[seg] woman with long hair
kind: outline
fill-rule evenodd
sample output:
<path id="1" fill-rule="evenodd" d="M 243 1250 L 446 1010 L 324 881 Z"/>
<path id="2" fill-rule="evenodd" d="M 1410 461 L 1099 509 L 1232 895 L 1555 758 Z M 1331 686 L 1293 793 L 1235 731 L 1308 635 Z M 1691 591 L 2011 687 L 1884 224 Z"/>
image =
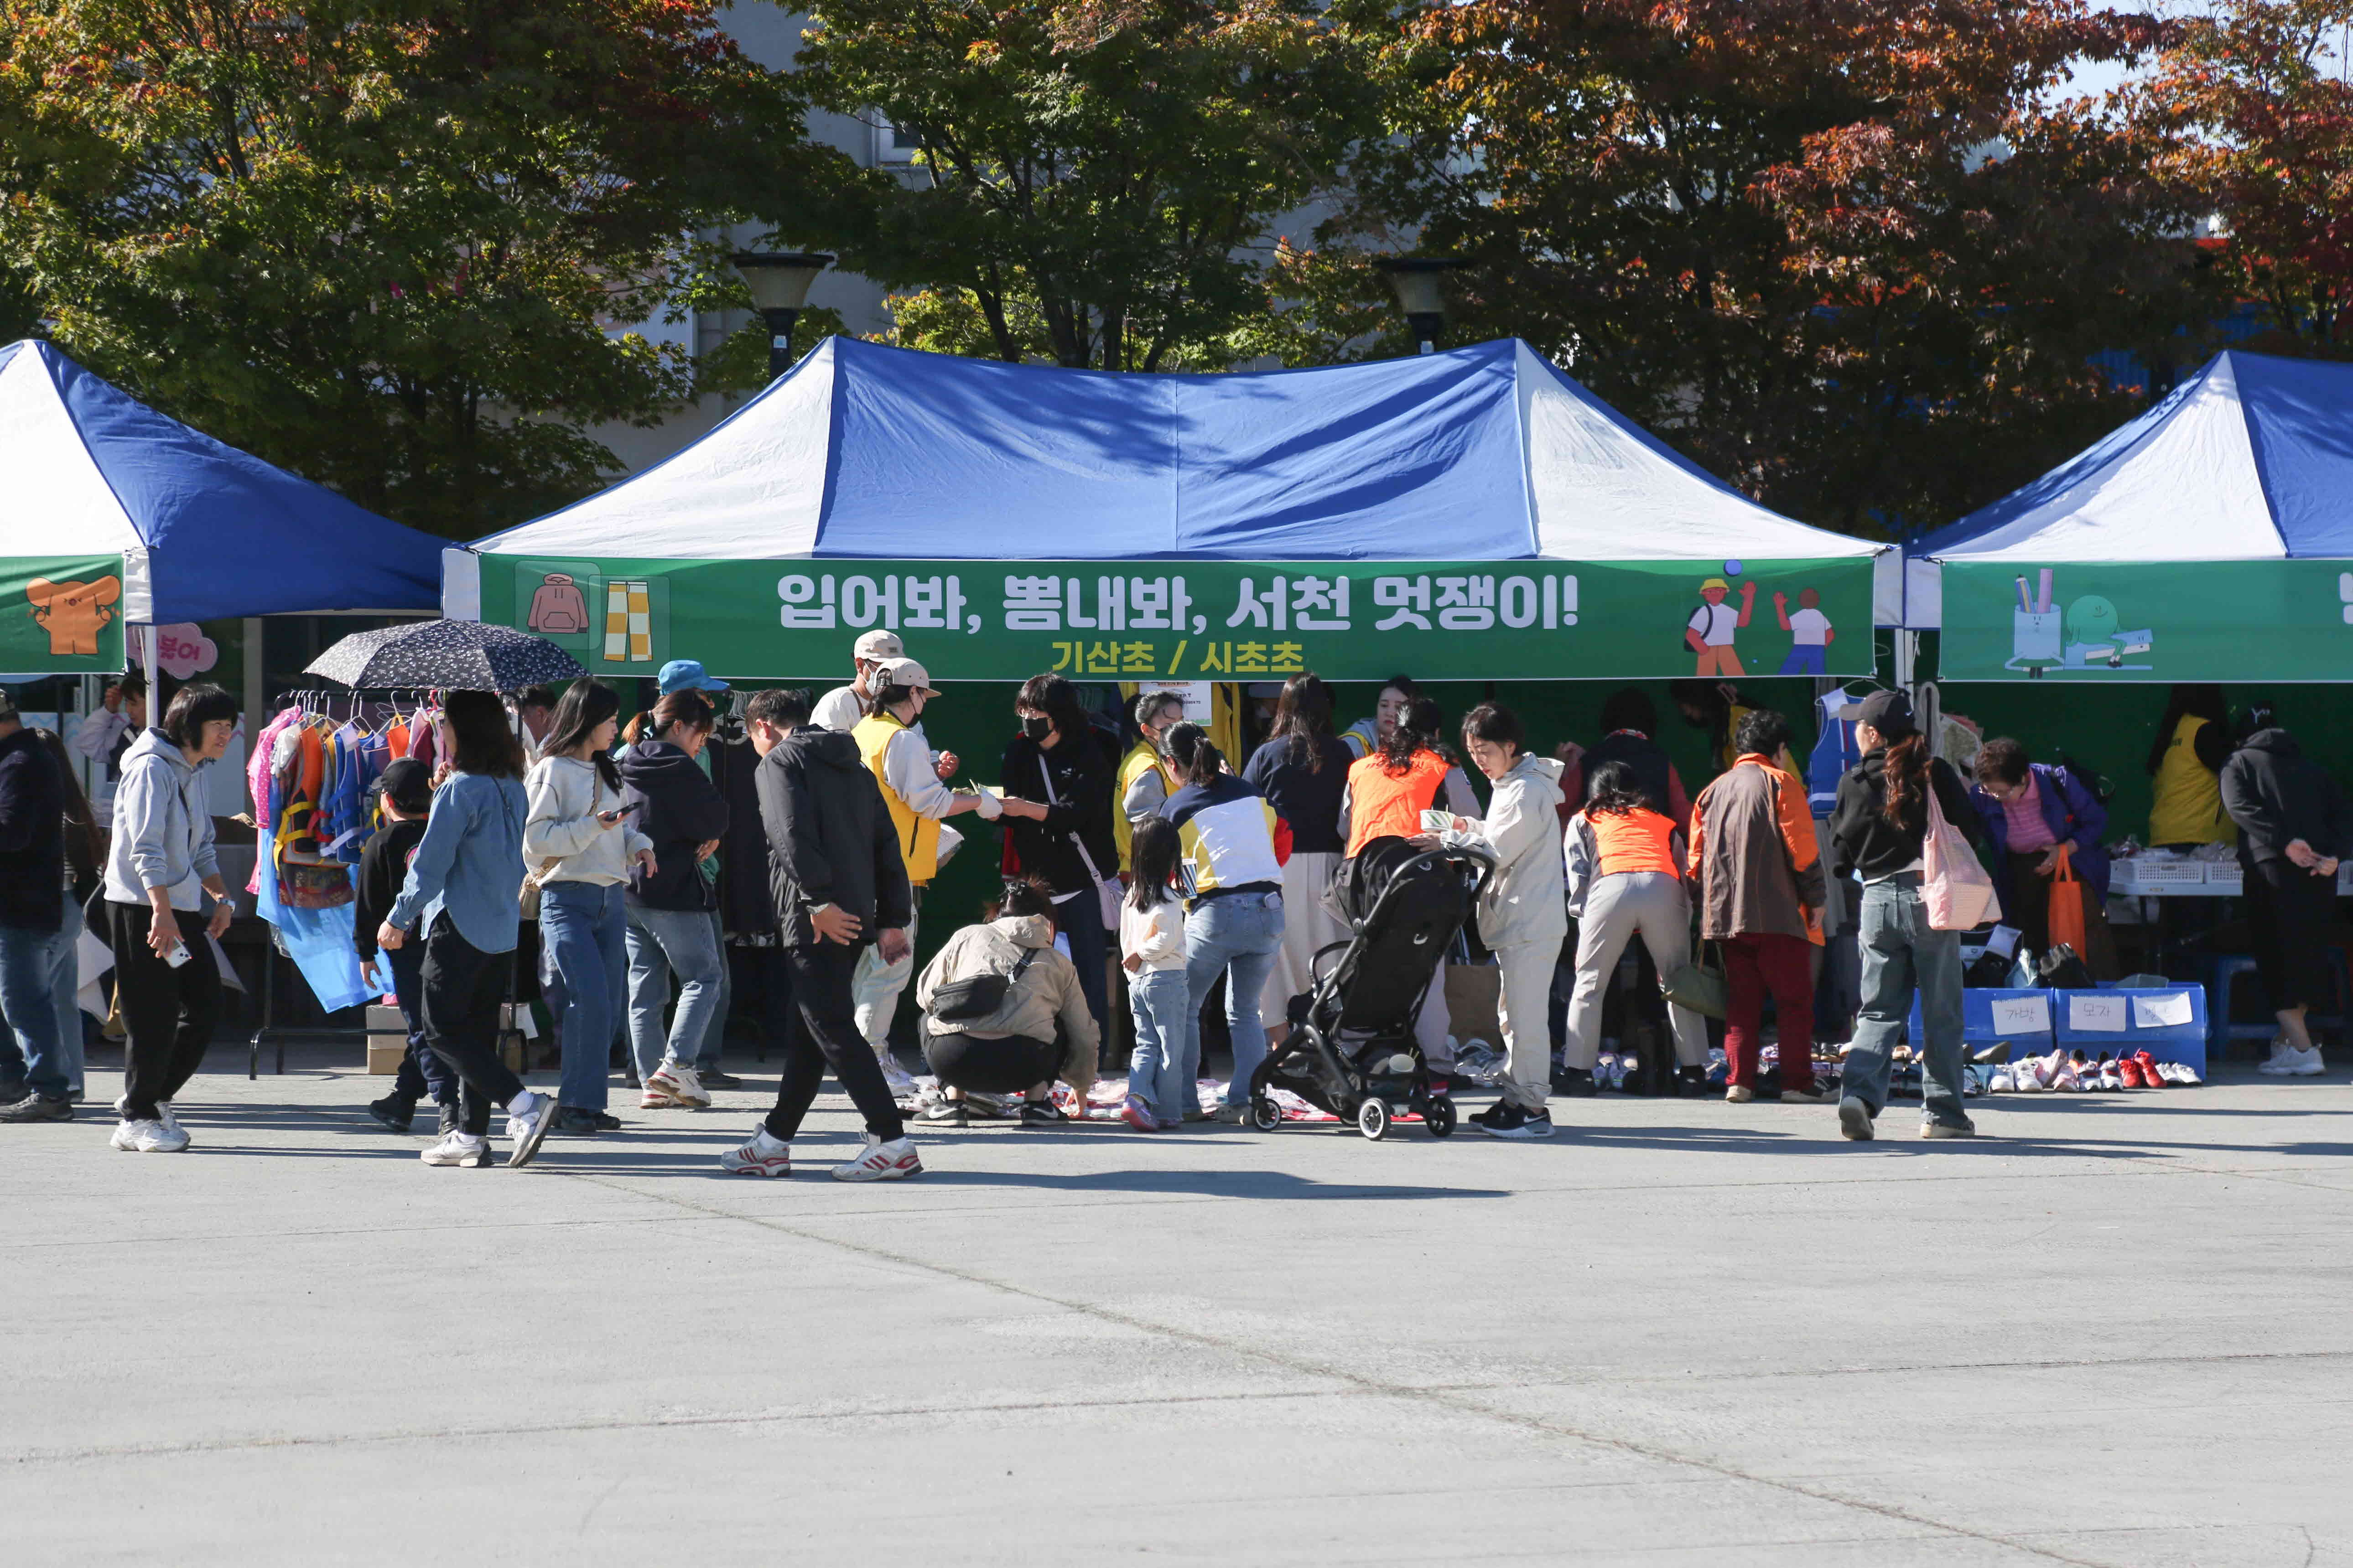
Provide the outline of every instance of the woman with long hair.
<path id="1" fill-rule="evenodd" d="M 1349 931 L 1324 901 L 1346 847 L 1339 823 L 1354 755 L 1333 731 L 1331 695 L 1325 684 L 1312 672 L 1292 676 L 1282 686 L 1271 734 L 1251 755 L 1242 775 L 1291 826 L 1293 852 L 1282 871 L 1285 914 L 1283 942 L 1269 973 L 1261 1007 L 1271 1043 L 1280 1045 L 1288 1035 L 1287 1009 L 1291 999 L 1311 988 L 1313 954 L 1333 942 L 1347 941 Z"/>
<path id="2" fill-rule="evenodd" d="M 1014 712 L 1020 729 L 1005 749 L 1000 768 L 1003 816 L 1010 819 L 1007 874 L 1019 877 L 1042 876 L 1052 889 L 1055 922 L 1065 937 L 1100 1037 L 1108 1037 L 1108 922 L 1116 922 L 1119 864 L 1113 829 L 1114 771 L 1107 747 L 1096 737 L 1070 680 L 1050 673 L 1029 678 L 1018 695 Z"/>
<path id="3" fill-rule="evenodd" d="M 1221 974 L 1227 978 L 1226 1006 L 1234 1066 L 1221 1116 L 1237 1122 L 1248 1115 L 1250 1079 L 1268 1051 L 1261 1008 L 1268 973 L 1282 942 L 1284 928 L 1283 864 L 1292 851 L 1290 828 L 1258 790 L 1227 769 L 1222 754 L 1198 725 L 1182 723 L 1169 732 L 1169 758 L 1177 769 L 1181 786 L 1162 807 L 1162 816 L 1179 831 L 1187 911 L 1186 932 L 1187 1005 L 1197 1016 Z"/>
<path id="4" fill-rule="evenodd" d="M 715 879 L 703 873 L 729 827 L 728 804 L 697 761 L 714 726 L 714 711 L 701 691 L 688 688 L 661 697 L 643 731 L 617 763 L 630 804 L 640 807 L 633 826 L 653 845 L 652 868 L 633 868 L 625 900 L 629 1038 L 642 1092 L 640 1109 L 704 1106 L 711 1100 L 696 1072 L 712 1029 L 719 1028 L 726 956 L 712 912 L 717 907 Z M 678 1002 L 666 1032 L 663 1022 L 673 971 L 681 980 Z"/>
<path id="5" fill-rule="evenodd" d="M 522 847 L 529 876 L 539 889 L 543 980 L 561 989 L 561 1072 L 555 1131 L 584 1136 L 620 1125 L 606 1112 L 612 1046 L 625 1014 L 628 980 L 625 894 L 633 868 L 650 879 L 659 872 L 651 840 L 630 821 L 621 774 L 612 756 L 619 704 L 613 689 L 584 677 L 569 685 L 559 700 L 541 758 L 525 780 L 528 801 Z"/>
<path id="6" fill-rule="evenodd" d="M 1855 736 L 1863 756 L 1841 780 L 1831 826 L 1831 877 L 1861 876 L 1863 886 L 1858 933 L 1862 950 L 1861 1009 L 1842 1073 L 1839 1116 L 1842 1135 L 1860 1142 L 1874 1137 L 1873 1121 L 1886 1102 L 1893 1047 L 1905 1027 L 1916 989 L 1925 1031 L 1924 1138 L 1967 1138 L 1976 1131 L 1963 1106 L 1961 1048 L 1962 1006 L 1958 931 L 1931 929 L 1921 889 L 1931 789 L 1946 821 L 1974 838 L 1982 831 L 1963 782 L 1948 763 L 1932 758 L 1905 692 L 1873 691 L 1860 706 Z"/>
<path id="7" fill-rule="evenodd" d="M 417 846 L 404 887 L 376 934 L 380 949 L 396 951 L 421 932 L 426 947 L 420 986 L 425 1043 L 458 1074 L 461 1084 L 459 1124 L 419 1155 L 430 1166 L 479 1167 L 489 1163 L 488 1130 L 491 1106 L 506 1108 L 511 1166 L 529 1164 L 554 1121 L 556 1105 L 549 1096 L 527 1089 L 497 1054 L 499 1013 L 520 928 L 518 894 L 523 875 L 524 821 L 528 808 L 522 751 L 503 704 L 489 691 L 454 691 L 446 696 L 443 722 L 451 743 L 448 775 L 435 792 L 425 834 Z"/>

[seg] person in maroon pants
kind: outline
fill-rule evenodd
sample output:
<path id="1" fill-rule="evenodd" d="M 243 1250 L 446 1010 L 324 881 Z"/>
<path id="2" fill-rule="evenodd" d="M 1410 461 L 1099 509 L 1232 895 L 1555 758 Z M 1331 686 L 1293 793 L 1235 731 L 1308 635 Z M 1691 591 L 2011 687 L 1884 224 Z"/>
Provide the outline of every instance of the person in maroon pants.
<path id="1" fill-rule="evenodd" d="M 1727 1099 L 1739 1103 L 1757 1097 L 1759 1036 L 1765 996 L 1772 995 L 1778 1026 L 1780 1096 L 1818 1103 L 1811 1065 L 1813 953 L 1822 940 L 1820 918 L 1827 886 L 1803 784 L 1774 763 L 1789 741 L 1787 721 L 1762 708 L 1744 715 L 1736 732 L 1736 763 L 1703 791 L 1694 806 L 1688 860 L 1700 900 L 1702 941 L 1718 942 L 1727 973 Z"/>

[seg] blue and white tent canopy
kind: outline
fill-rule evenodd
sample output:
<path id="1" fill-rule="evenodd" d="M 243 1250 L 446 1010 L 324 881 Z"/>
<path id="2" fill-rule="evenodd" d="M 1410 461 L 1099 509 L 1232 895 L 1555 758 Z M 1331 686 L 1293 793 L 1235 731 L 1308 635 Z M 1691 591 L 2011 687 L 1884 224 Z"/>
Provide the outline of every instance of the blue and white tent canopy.
<path id="1" fill-rule="evenodd" d="M 122 618 L 134 623 L 173 624 L 219 617 L 343 610 L 431 611 L 438 603 L 440 541 L 378 517 L 335 493 L 207 437 L 142 405 L 44 342 L 26 340 L 0 349 L 0 556 L 121 555 Z"/>
<path id="2" fill-rule="evenodd" d="M 1917 542 L 1908 552 L 1906 625 L 1930 628 L 1942 624 L 1941 563 L 2144 563 L 2353 558 L 2353 364 L 2295 360 L 2229 351 L 2220 353 L 2149 411 L 2031 484 Z"/>
<path id="3" fill-rule="evenodd" d="M 1082 372 L 927 354 L 834 337 L 691 448 L 575 506 L 474 543 L 476 554 L 752 560 L 770 558 L 1377 560 L 1398 559 L 1615 561 L 1716 557 L 1871 557 L 1887 547 L 1801 525 L 1761 507 L 1689 463 L 1514 339 L 1414 358 L 1270 374 L 1163 375 Z M 450 614 L 460 615 L 470 560 L 452 563 Z"/>

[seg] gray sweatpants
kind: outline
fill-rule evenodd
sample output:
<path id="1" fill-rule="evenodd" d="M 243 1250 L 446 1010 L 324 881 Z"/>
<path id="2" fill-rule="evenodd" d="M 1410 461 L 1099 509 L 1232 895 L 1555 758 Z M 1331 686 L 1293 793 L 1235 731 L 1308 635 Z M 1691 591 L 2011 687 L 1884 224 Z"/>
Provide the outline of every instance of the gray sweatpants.
<path id="1" fill-rule="evenodd" d="M 1640 934 L 1662 981 L 1690 957 L 1691 921 L 1688 899 L 1682 880 L 1662 872 L 1619 873 L 1596 879 L 1588 892 L 1580 924 L 1576 984 L 1567 1015 L 1566 1065 L 1590 1072 L 1599 1050 L 1605 992 L 1630 938 Z M 1669 1013 L 1678 1062 L 1690 1067 L 1705 1061 L 1707 1032 L 1702 1016 L 1672 1004 Z"/>

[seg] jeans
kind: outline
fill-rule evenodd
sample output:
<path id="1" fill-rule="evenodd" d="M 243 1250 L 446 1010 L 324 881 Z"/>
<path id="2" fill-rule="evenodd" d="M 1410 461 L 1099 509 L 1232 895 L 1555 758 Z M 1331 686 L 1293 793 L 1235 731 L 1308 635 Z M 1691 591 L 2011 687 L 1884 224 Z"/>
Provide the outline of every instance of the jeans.
<path id="1" fill-rule="evenodd" d="M 1097 1026 L 1099 1041 L 1108 1042 L 1111 1038 L 1107 967 L 1110 944 L 1092 889 L 1056 905 L 1057 925 L 1069 942 L 1070 951 L 1089 1010 Z M 1263 984 L 1264 971 L 1257 972 L 1259 984 Z"/>
<path id="2" fill-rule="evenodd" d="M 852 980 L 853 1014 L 859 1031 L 880 1058 L 889 1054 L 891 1032 L 902 994 L 914 974 L 913 946 L 917 933 L 917 916 L 912 913 L 905 928 L 908 950 L 895 964 L 882 961 L 878 944 L 862 947 Z"/>
<path id="3" fill-rule="evenodd" d="M 449 1065 L 427 1044 L 423 1021 L 423 972 L 426 948 L 423 942 L 411 941 L 381 954 L 382 966 L 389 970 L 394 994 L 408 1030 L 408 1046 L 396 1073 L 393 1096 L 413 1105 L 428 1095 L 438 1106 L 456 1107 L 461 1097 L 460 1080 Z"/>
<path id="4" fill-rule="evenodd" d="M 65 1029 L 70 1026 L 76 1045 L 79 1044 L 79 1016 L 78 1007 L 61 1015 L 57 1009 L 55 978 L 60 949 L 70 957 L 79 931 L 79 920 L 56 931 L 0 927 L 0 1013 L 5 1016 L 9 1043 L 0 1057 L 0 1078 L 21 1078 L 34 1094 L 49 1099 L 69 1098 L 74 1077 L 65 1058 Z"/>
<path id="5" fill-rule="evenodd" d="M 564 994 L 559 1105 L 593 1111 L 606 1109 L 611 1068 L 611 1048 L 626 1011 L 628 973 L 625 945 L 625 887 L 565 880 L 545 884 L 542 895 L 541 926 L 547 963 L 562 978 Z"/>
<path id="6" fill-rule="evenodd" d="M 790 985 L 771 984 L 770 1000 L 790 998 L 790 1016 L 769 1016 L 770 1040 L 784 1042 L 777 1100 L 764 1122 L 771 1136 L 788 1142 L 796 1133 L 819 1088 L 828 1063 L 865 1121 L 868 1132 L 887 1142 L 903 1136 L 903 1122 L 873 1052 L 856 1030 L 850 984 L 861 947 L 822 942 L 810 946 L 766 950 L 774 962 L 789 972 Z"/>
<path id="7" fill-rule="evenodd" d="M 725 955 L 714 940 L 715 928 L 708 911 L 651 909 L 631 903 L 626 910 L 626 943 L 628 954 L 628 1021 L 633 1056 L 641 1082 L 668 1061 L 691 1067 L 702 1059 L 707 1036 L 721 1027 L 720 1005 Z M 665 1039 L 663 1022 L 673 969 L 680 977 L 680 994 Z"/>
<path id="8" fill-rule="evenodd" d="M 425 955 L 420 973 L 421 1007 L 427 1045 L 460 1079 L 460 1129 L 478 1137 L 488 1133 L 491 1106 L 505 1106 L 525 1089 L 521 1079 L 501 1060 L 497 1049 L 499 1011 L 506 988 L 511 954 L 485 952 L 468 942 L 445 913 L 437 916 L 425 941 Z"/>
<path id="9" fill-rule="evenodd" d="M 85 1020 L 79 1004 L 79 939 L 87 925 L 82 908 L 70 895 L 66 900 L 61 943 L 56 954 L 51 975 L 52 993 L 59 1027 L 59 1061 L 72 1097 L 79 1100 L 85 1089 Z"/>
<path id="10" fill-rule="evenodd" d="M 1186 1111 L 1197 1104 L 1199 1045 L 1197 1010 L 1193 1007 L 1187 968 L 1145 968 L 1130 975 L 1129 989 L 1135 1039 L 1129 1069 L 1129 1093 L 1144 1100 L 1161 1122 L 1181 1121 Z"/>
<path id="11" fill-rule="evenodd" d="M 712 1009 L 695 1063 L 699 1070 L 718 1069 L 723 1057 L 724 1037 L 733 1001 L 732 967 L 722 915 L 715 908 L 708 913 L 713 950 L 719 956 L 718 978 Z"/>
<path id="12" fill-rule="evenodd" d="M 1247 1105 L 1251 1078 L 1266 1056 L 1267 1043 L 1260 1008 L 1265 978 L 1281 946 L 1284 924 L 1282 900 L 1279 893 L 1236 893 L 1195 903 L 1187 921 L 1187 1007 L 1196 1016 L 1222 972 L 1227 975 L 1227 1014 L 1234 1061 L 1224 1103 L 1229 1108 Z"/>
<path id="13" fill-rule="evenodd" d="M 155 1120 L 160 1103 L 172 1100 L 200 1066 L 220 1012 L 221 984 L 201 913 L 177 910 L 174 919 L 191 957 L 174 969 L 147 945 L 153 915 L 151 907 L 109 901 L 106 905 L 116 966 L 117 986 L 127 1037 L 123 1117 L 128 1120 Z"/>
<path id="14" fill-rule="evenodd" d="M 1907 873 L 1868 884 L 1863 890 L 1859 931 L 1862 958 L 1862 1008 L 1843 1070 L 1841 1097 L 1859 1100 L 1874 1117 L 1886 1104 L 1892 1047 L 1905 1026 L 1916 984 L 1924 1019 L 1925 1116 L 1952 1127 L 1968 1124 L 1962 1104 L 1962 987 L 1958 932 L 1930 930 L 1916 873 Z"/>

